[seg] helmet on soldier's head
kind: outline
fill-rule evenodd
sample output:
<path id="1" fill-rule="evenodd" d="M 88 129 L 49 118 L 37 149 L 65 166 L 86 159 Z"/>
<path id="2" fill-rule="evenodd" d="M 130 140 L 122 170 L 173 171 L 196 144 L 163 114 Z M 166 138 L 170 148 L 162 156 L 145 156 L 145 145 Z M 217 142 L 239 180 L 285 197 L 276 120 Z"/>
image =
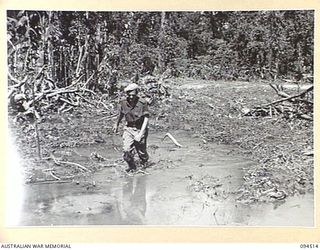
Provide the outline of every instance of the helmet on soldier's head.
<path id="1" fill-rule="evenodd" d="M 130 83 L 127 87 L 125 87 L 124 91 L 127 92 L 129 92 L 135 90 L 139 90 L 139 86 L 138 85 L 134 83 Z"/>

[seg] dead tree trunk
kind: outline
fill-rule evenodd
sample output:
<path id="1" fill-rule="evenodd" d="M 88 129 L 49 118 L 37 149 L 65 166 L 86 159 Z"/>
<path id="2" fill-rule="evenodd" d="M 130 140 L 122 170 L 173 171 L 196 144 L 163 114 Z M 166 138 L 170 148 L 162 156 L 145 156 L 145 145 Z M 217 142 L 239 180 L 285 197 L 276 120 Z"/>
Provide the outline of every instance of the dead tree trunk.
<path id="1" fill-rule="evenodd" d="M 164 59 L 165 51 L 164 52 L 165 46 L 165 36 L 166 16 L 166 12 L 161 12 L 161 22 L 159 35 L 158 54 L 158 63 L 159 71 L 162 72 L 164 71 L 164 67 L 165 67 L 164 63 Z"/>

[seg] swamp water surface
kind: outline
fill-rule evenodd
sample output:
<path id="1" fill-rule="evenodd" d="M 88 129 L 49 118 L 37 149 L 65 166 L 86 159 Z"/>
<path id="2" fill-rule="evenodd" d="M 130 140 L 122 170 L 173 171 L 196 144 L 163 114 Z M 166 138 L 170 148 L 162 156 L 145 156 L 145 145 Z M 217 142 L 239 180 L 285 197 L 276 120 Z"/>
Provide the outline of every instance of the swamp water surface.
<path id="1" fill-rule="evenodd" d="M 8 214 L 15 212 L 15 217 L 9 216 L 8 224 L 15 226 L 98 225 L 170 225 L 197 226 L 313 226 L 313 214 L 314 208 L 313 195 L 308 195 L 288 198 L 285 202 L 274 204 L 244 205 L 235 201 L 236 191 L 242 186 L 244 169 L 248 169 L 256 163 L 230 154 L 232 148 L 224 145 L 204 144 L 202 140 L 182 131 L 171 132 L 183 147 L 178 149 L 169 138 L 163 139 L 164 134 L 150 134 L 148 142 L 148 149 L 151 159 L 156 164 L 146 169 L 146 173 L 139 173 L 132 175 L 128 175 L 115 167 L 107 167 L 88 177 L 82 179 L 77 182 L 44 184 L 24 184 L 19 188 L 20 193 L 7 197 Z M 121 147 L 121 136 L 112 136 L 104 143 L 81 148 L 71 149 L 75 152 L 69 160 L 82 164 L 89 159 L 91 153 L 95 152 L 109 160 L 116 160 L 121 158 L 121 151 L 114 150 Z M 201 191 L 194 188 L 206 177 L 212 177 L 216 184 L 216 192 L 210 198 Z"/>

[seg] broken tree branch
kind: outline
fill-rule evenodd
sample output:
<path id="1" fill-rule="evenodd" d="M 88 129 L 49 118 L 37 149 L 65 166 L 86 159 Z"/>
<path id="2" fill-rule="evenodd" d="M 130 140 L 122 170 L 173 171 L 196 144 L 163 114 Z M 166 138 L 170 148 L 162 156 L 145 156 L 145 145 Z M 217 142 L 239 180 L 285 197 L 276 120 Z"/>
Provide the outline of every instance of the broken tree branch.
<path id="1" fill-rule="evenodd" d="M 118 114 L 114 114 L 112 115 L 100 118 L 98 121 L 105 120 L 109 120 L 118 116 Z"/>
<path id="2" fill-rule="evenodd" d="M 306 114 L 301 114 L 300 116 L 301 118 L 309 121 L 313 121 L 313 118 L 310 116 Z"/>
<path id="3" fill-rule="evenodd" d="M 299 94 L 291 96 L 275 101 L 262 105 L 261 106 L 261 107 L 265 107 L 271 105 L 272 105 L 286 101 L 287 101 L 298 98 L 299 97 L 300 97 L 313 90 L 313 86 L 310 87 L 304 91 Z M 305 103 L 312 104 L 312 102 L 306 100 L 298 99 L 298 101 L 307 102 Z"/>
<path id="4" fill-rule="evenodd" d="M 87 80 L 84 85 L 85 88 L 96 73 L 94 71 L 92 74 Z"/>
<path id="5" fill-rule="evenodd" d="M 51 171 L 49 171 L 49 173 L 53 178 L 57 180 L 61 180 L 62 179 L 58 177 Z"/>
<path id="6" fill-rule="evenodd" d="M 85 75 L 83 74 L 81 75 L 73 82 L 67 87 L 70 88 L 77 85 L 78 83 L 79 81 L 80 83 L 81 78 Z"/>
<path id="7" fill-rule="evenodd" d="M 179 143 L 177 141 L 170 133 L 166 133 L 166 134 L 163 139 L 166 139 L 164 138 L 169 137 L 176 146 L 181 147 L 183 146 Z"/>
<path id="8" fill-rule="evenodd" d="M 53 160 L 56 165 L 60 166 L 62 164 L 68 165 L 72 165 L 77 167 L 83 171 L 87 172 L 91 172 L 92 171 L 87 168 L 77 163 L 64 161 L 60 161 L 56 159 L 53 155 L 54 154 L 50 154 L 50 156 Z"/>
<path id="9" fill-rule="evenodd" d="M 60 97 L 59 98 L 60 100 L 74 107 L 80 106 L 78 105 L 80 104 L 78 99 L 77 102 L 73 102 L 64 98 Z"/>
<path id="10" fill-rule="evenodd" d="M 62 88 L 64 89 L 59 89 L 56 91 L 46 95 L 48 98 L 52 97 L 56 95 L 71 93 L 74 93 L 78 91 L 78 89 L 70 89 Z"/>
<path id="11" fill-rule="evenodd" d="M 50 184 L 70 183 L 72 181 L 68 180 L 42 180 L 38 181 L 31 181 L 26 183 L 30 183 L 38 185 L 43 184 L 45 185 Z"/>
<path id="12" fill-rule="evenodd" d="M 86 102 L 96 107 L 97 107 L 97 105 L 90 101 L 86 98 L 81 95 L 82 94 L 76 93 L 77 97 L 78 96 Z"/>

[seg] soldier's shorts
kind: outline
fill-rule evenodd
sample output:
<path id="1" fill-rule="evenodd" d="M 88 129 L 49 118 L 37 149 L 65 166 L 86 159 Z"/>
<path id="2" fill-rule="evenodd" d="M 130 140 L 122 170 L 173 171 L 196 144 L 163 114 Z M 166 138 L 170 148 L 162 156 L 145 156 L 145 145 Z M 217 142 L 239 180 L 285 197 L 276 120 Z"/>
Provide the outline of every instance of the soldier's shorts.
<path id="1" fill-rule="evenodd" d="M 123 142 L 124 160 L 130 164 L 133 162 L 134 158 L 134 150 L 135 148 L 142 163 L 146 163 L 147 162 L 149 158 L 148 154 L 146 150 L 147 146 L 147 140 L 148 132 L 147 128 L 146 131 L 140 142 L 134 141 L 134 137 L 140 133 L 140 130 L 134 127 L 129 127 L 125 126 L 124 129 L 123 138 Z"/>

